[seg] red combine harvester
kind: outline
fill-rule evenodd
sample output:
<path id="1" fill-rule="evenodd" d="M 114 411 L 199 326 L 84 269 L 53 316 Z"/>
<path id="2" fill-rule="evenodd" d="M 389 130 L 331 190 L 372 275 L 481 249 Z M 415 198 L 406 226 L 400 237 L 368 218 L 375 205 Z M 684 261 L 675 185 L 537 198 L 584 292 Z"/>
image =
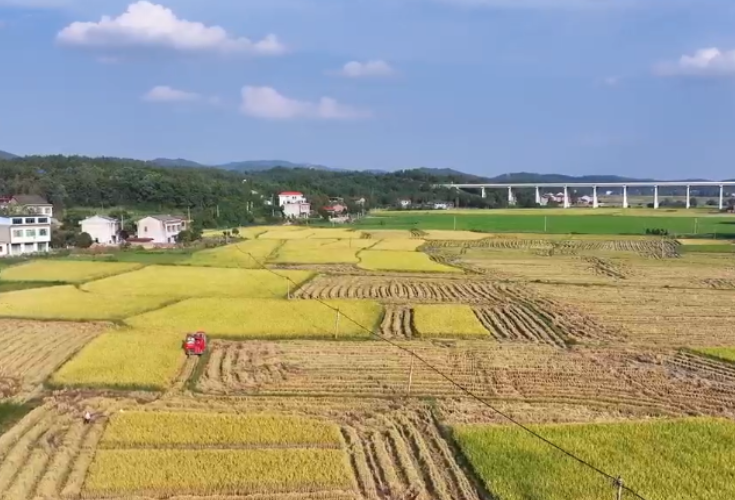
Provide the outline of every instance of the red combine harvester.
<path id="1" fill-rule="evenodd" d="M 194 355 L 200 356 L 206 351 L 207 345 L 207 338 L 206 333 L 199 331 L 195 333 L 188 333 L 184 342 L 183 343 L 183 347 L 187 355 L 187 356 Z"/>

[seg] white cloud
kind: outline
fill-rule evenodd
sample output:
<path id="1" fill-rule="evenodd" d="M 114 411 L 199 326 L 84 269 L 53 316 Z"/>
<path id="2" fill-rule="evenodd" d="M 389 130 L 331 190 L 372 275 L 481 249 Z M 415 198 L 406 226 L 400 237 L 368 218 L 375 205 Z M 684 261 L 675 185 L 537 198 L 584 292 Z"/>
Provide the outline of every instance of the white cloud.
<path id="1" fill-rule="evenodd" d="M 370 77 L 381 77 L 393 75 L 394 71 L 393 68 L 386 62 L 382 60 L 370 60 L 365 62 L 351 61 L 345 64 L 339 72 L 340 75 L 351 78 Z"/>
<path id="2" fill-rule="evenodd" d="M 668 62 L 662 63 L 654 67 L 654 72 L 660 76 L 710 76 L 714 77 L 721 76 L 735 76 L 735 50 L 723 51 L 714 47 L 697 50 L 693 55 L 683 55 L 677 62 Z"/>
<path id="3" fill-rule="evenodd" d="M 116 17 L 104 16 L 97 22 L 74 22 L 59 32 L 57 36 L 58 42 L 66 45 L 105 48 L 122 48 L 131 47 L 164 48 L 186 52 L 212 52 L 229 54 L 240 53 L 271 55 L 282 53 L 285 49 L 275 35 L 271 34 L 259 41 L 253 41 L 247 38 L 233 36 L 220 26 L 207 26 L 201 23 L 178 18 L 172 10 L 160 5 L 142 0 L 128 6 L 126 12 Z"/>
<path id="4" fill-rule="evenodd" d="M 311 119 L 334 120 L 346 120 L 366 118 L 370 116 L 370 112 L 338 103 L 334 98 L 324 97 L 314 102 L 293 99 L 283 95 L 271 87 L 263 86 L 259 87 L 245 86 L 242 90 L 242 96 L 241 111 L 247 115 L 259 118 L 278 120 Z"/>
<path id="5" fill-rule="evenodd" d="M 199 101 L 202 97 L 200 94 L 176 89 L 169 86 L 156 86 L 151 89 L 143 96 L 143 100 L 150 102 L 163 102 L 167 103 L 178 102 L 188 102 Z"/>

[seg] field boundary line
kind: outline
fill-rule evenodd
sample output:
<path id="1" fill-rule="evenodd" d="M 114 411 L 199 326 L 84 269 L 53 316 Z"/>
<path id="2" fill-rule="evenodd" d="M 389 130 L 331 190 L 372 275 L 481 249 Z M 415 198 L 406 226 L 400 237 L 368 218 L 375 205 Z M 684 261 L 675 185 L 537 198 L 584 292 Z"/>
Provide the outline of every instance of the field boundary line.
<path id="1" fill-rule="evenodd" d="M 581 464 L 596 472 L 610 481 L 615 485 L 620 484 L 620 487 L 641 500 L 648 500 L 634 490 L 620 482 L 620 478 L 604 471 L 551 441 L 493 406 L 472 391 L 466 388 L 415 352 L 384 336 L 379 332 L 380 324 L 375 328 L 371 329 L 363 325 L 346 314 L 341 314 L 344 318 L 373 336 L 408 354 L 423 364 L 429 369 L 444 379 L 461 392 L 483 405 L 532 436 L 538 439 Z M 251 254 L 246 254 L 263 268 L 277 276 L 293 282 L 288 276 L 281 275 L 274 271 L 267 268 Z M 318 298 L 312 299 L 339 314 L 339 309 Z"/>

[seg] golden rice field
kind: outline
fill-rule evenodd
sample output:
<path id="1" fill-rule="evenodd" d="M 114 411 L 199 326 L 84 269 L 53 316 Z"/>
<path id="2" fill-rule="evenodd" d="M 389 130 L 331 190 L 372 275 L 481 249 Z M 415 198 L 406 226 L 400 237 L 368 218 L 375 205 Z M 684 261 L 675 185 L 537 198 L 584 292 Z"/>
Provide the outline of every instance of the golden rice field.
<path id="1" fill-rule="evenodd" d="M 308 237 L 311 239 L 358 239 L 362 238 L 364 233 L 361 231 L 357 231 L 346 228 L 320 228 L 312 231 L 312 234 Z"/>
<path id="2" fill-rule="evenodd" d="M 80 284 L 0 293 L 0 422 L 7 402 L 44 401 L 0 436 L 0 500 L 163 498 L 275 500 L 444 500 L 613 499 L 612 486 L 513 428 L 492 410 L 461 396 L 449 381 L 395 345 L 412 351 L 502 411 L 624 480 L 647 498 L 722 500 L 732 497 L 735 428 L 735 307 L 735 269 L 729 256 L 676 252 L 677 243 L 643 238 L 483 234 L 446 231 L 350 231 L 349 227 L 270 226 L 240 231 L 247 240 L 199 252 L 177 265 L 126 268 L 111 275 L 89 273 L 101 263 L 77 262 L 76 270 L 47 260 L 11 267 L 1 273 L 35 270 L 39 280 L 76 282 Z M 206 356 L 186 358 L 181 346 L 186 332 L 205 329 L 210 338 Z M 394 344 L 371 340 L 370 331 L 379 331 Z M 79 416 L 89 409 L 95 421 L 86 426 Z"/>
<path id="3" fill-rule="evenodd" d="M 343 241 L 331 239 L 315 239 L 313 240 L 289 240 L 284 243 L 270 261 L 272 263 L 310 263 L 317 264 L 340 263 L 355 263 L 360 262 L 356 254 L 362 248 L 356 244 L 352 249 L 350 247 L 353 240 L 349 240 Z M 363 241 L 373 244 L 371 240 L 354 240 L 355 244 Z"/>
<path id="4" fill-rule="evenodd" d="M 414 307 L 414 326 L 419 336 L 424 338 L 437 337 L 476 336 L 489 336 L 489 332 L 478 319 L 470 305 L 440 304 L 418 305 Z"/>
<path id="5" fill-rule="evenodd" d="M 137 295 L 126 297 L 125 300 L 113 299 L 108 295 L 84 292 L 71 285 L 58 286 L 7 292 L 0 294 L 0 317 L 76 320 L 113 320 L 122 319 L 145 311 L 159 308 L 169 301 L 170 297 Z"/>
<path id="6" fill-rule="evenodd" d="M 339 448 L 342 444 L 339 428 L 335 423 L 295 416 L 274 414 L 249 414 L 201 412 L 179 412 L 139 411 L 116 414 L 112 417 L 100 442 L 100 446 L 106 448 L 161 448 L 181 446 L 218 447 L 225 445 L 232 447 L 245 447 L 289 445 L 295 447 L 330 447 Z"/>
<path id="7" fill-rule="evenodd" d="M 185 358 L 181 346 L 184 334 L 193 328 L 187 327 L 180 331 L 160 330 L 144 327 L 139 329 L 115 328 L 97 337 L 87 345 L 72 359 L 61 367 L 51 378 L 51 383 L 58 387 L 107 387 L 119 389 L 134 389 L 165 390 L 170 385 L 181 369 Z"/>
<path id="8" fill-rule="evenodd" d="M 415 251 L 424 243 L 424 239 L 403 239 L 395 238 L 393 239 L 389 239 L 381 240 L 370 249 L 375 250 L 379 250 L 384 251 L 388 250 L 393 251 Z"/>
<path id="9" fill-rule="evenodd" d="M 239 234 L 237 236 L 247 239 L 256 239 L 259 235 L 271 230 L 278 229 L 278 226 L 250 226 L 246 227 L 238 227 Z M 225 230 L 215 229 L 203 231 L 203 237 L 222 237 Z"/>
<path id="10" fill-rule="evenodd" d="M 379 242 L 377 240 L 363 239 L 338 239 L 334 240 L 330 240 L 320 248 L 329 249 L 364 249 L 371 248 Z M 309 242 L 314 240 L 305 240 Z"/>
<path id="11" fill-rule="evenodd" d="M 83 285 L 82 289 L 100 295 L 127 297 L 164 297 L 170 299 L 178 299 L 194 297 L 231 297 L 266 298 L 285 297 L 288 292 L 288 286 L 294 287 L 293 283 L 299 284 L 304 282 L 314 275 L 309 271 L 287 270 L 280 270 L 277 275 L 267 270 L 257 269 L 206 268 L 173 266 L 150 266 L 141 270 L 97 281 Z"/>
<path id="12" fill-rule="evenodd" d="M 371 239 L 379 240 L 390 239 L 410 239 L 412 236 L 410 231 L 406 230 L 371 230 L 369 231 L 362 231 Z"/>
<path id="13" fill-rule="evenodd" d="M 300 227 L 292 227 L 290 228 L 280 228 L 268 231 L 258 236 L 258 239 L 290 240 L 293 239 L 305 239 L 310 237 L 315 234 L 317 230 L 298 228 Z"/>
<path id="14" fill-rule="evenodd" d="M 595 466 L 622 476 L 625 482 L 645 498 L 665 498 L 669 500 L 722 500 L 735 497 L 735 483 L 731 464 L 735 462 L 735 449 L 730 445 L 735 439 L 735 423 L 728 420 L 690 419 L 630 423 L 544 426 L 533 426 L 535 431 L 583 457 Z M 614 497 L 615 491 L 609 481 L 519 429 L 505 426 L 458 426 L 454 431 L 462 449 L 489 490 L 503 500 L 525 500 L 529 498 L 542 498 L 546 500 L 596 500 Z M 622 498 L 634 498 L 627 492 Z"/>
<path id="15" fill-rule="evenodd" d="M 490 236 L 488 233 L 481 233 L 469 231 L 434 230 L 427 230 L 424 238 L 428 240 L 477 240 L 486 238 Z"/>
<path id="16" fill-rule="evenodd" d="M 435 262 L 430 259 L 428 255 L 422 253 L 406 251 L 386 251 L 366 250 L 359 253 L 360 262 L 357 266 L 366 269 L 376 271 L 391 271 L 453 273 L 461 273 L 464 272 L 460 269 Z"/>
<path id="17" fill-rule="evenodd" d="M 100 262 L 80 261 L 40 260 L 9 267 L 0 271 L 0 280 L 13 281 L 30 281 L 80 283 L 87 281 L 139 269 L 142 265 L 133 263 Z"/>
<path id="18" fill-rule="evenodd" d="M 242 495 L 262 493 L 301 492 L 348 489 L 354 486 L 346 454 L 342 450 L 293 448 L 289 449 L 190 450 L 167 450 L 133 449 L 118 450 L 102 449 L 97 451 L 85 482 L 84 496 L 149 495 L 163 496 L 176 495 Z"/>
<path id="19" fill-rule="evenodd" d="M 161 309 L 127 319 L 127 323 L 136 328 L 158 331 L 180 332 L 202 330 L 218 337 L 236 339 L 279 338 L 341 338 L 368 337 L 369 333 L 358 325 L 365 325 L 372 330 L 378 326 L 382 315 L 382 306 L 376 302 L 342 300 L 326 301 L 329 305 L 340 310 L 340 314 L 322 304 L 300 300 L 266 299 L 202 298 L 186 300 Z"/>
<path id="20" fill-rule="evenodd" d="M 184 263 L 194 266 L 201 266 L 228 267 L 248 269 L 259 269 L 278 248 L 282 244 L 277 240 L 259 240 L 249 240 L 211 249 L 203 250 L 195 253 Z"/>

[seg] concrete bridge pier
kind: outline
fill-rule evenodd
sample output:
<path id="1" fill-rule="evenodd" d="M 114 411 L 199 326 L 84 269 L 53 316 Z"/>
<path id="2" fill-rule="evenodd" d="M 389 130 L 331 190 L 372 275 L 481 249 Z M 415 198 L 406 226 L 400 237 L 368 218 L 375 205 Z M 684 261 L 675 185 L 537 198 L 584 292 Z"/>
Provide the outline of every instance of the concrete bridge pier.
<path id="1" fill-rule="evenodd" d="M 654 187 L 654 200 L 653 207 L 654 209 L 658 209 L 659 207 L 659 190 L 657 185 L 655 186 Z"/>
<path id="2" fill-rule="evenodd" d="M 724 187 L 725 186 L 721 185 L 719 187 L 719 209 L 722 210 L 723 210 L 724 206 Z"/>
<path id="3" fill-rule="evenodd" d="M 486 189 L 487 188 L 483 187 L 481 189 L 481 196 L 483 199 L 486 198 Z"/>
<path id="4" fill-rule="evenodd" d="M 688 184 L 686 187 L 686 209 L 690 209 L 691 208 L 691 204 L 690 202 L 691 198 L 690 193 L 690 187 Z"/>
<path id="5" fill-rule="evenodd" d="M 598 186 L 593 186 L 593 208 L 599 208 L 598 192 L 597 187 Z"/>
<path id="6" fill-rule="evenodd" d="M 623 186 L 623 200 L 622 205 L 624 209 L 625 209 L 629 208 L 628 201 L 627 190 L 627 186 Z"/>
<path id="7" fill-rule="evenodd" d="M 510 206 L 515 205 L 516 201 L 514 196 L 513 193 L 512 188 L 510 185 L 508 188 L 508 205 Z"/>
<path id="8" fill-rule="evenodd" d="M 541 203 L 540 189 L 537 185 L 535 188 L 535 201 L 537 205 L 540 205 Z"/>
<path id="9" fill-rule="evenodd" d="M 570 206 L 570 202 L 568 194 L 568 187 L 564 185 L 563 198 L 563 208 L 569 208 Z"/>

